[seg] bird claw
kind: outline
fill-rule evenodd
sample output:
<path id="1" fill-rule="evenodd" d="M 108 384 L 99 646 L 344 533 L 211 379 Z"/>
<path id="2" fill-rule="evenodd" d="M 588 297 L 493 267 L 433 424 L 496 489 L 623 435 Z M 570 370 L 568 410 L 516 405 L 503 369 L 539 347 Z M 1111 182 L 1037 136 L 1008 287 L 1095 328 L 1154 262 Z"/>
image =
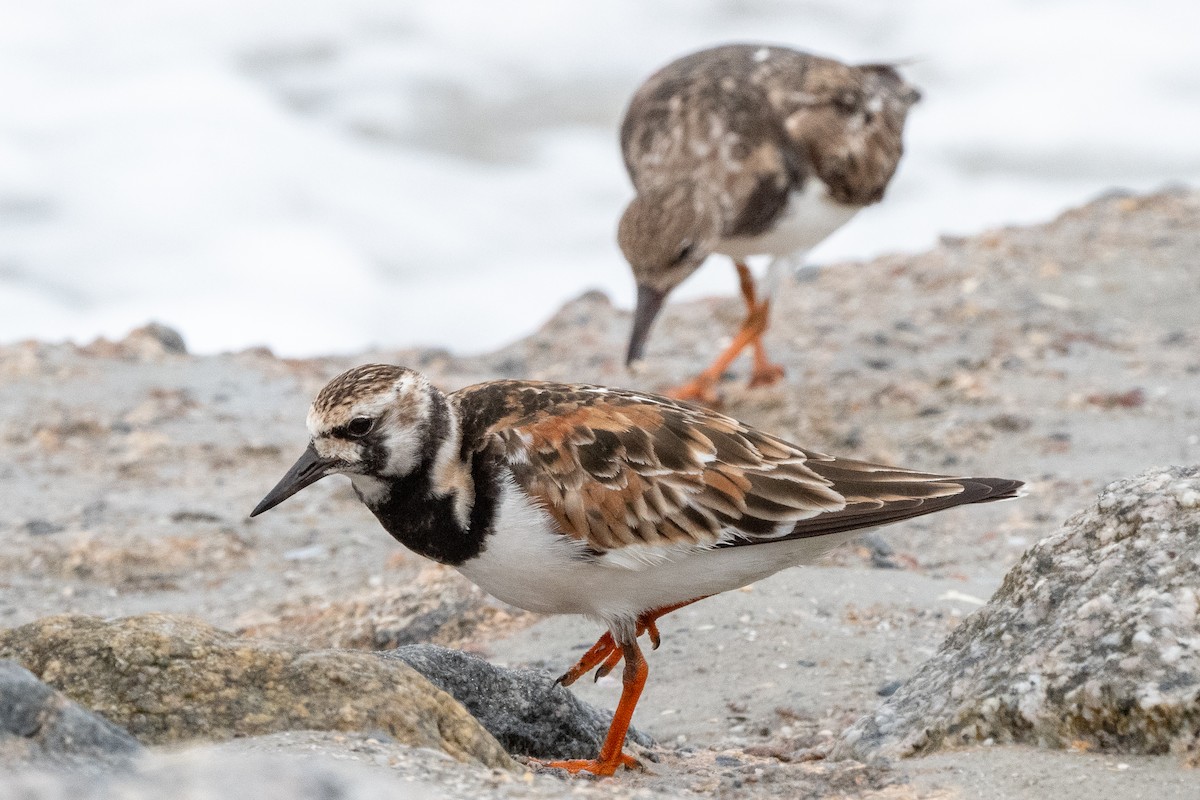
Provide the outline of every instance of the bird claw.
<path id="1" fill-rule="evenodd" d="M 596 670 L 593 682 L 597 682 L 602 678 L 608 675 L 621 661 L 623 657 L 622 651 L 618 648 L 614 646 L 613 650 L 608 655 L 605 660 Z"/>
<path id="2" fill-rule="evenodd" d="M 653 620 L 648 620 L 645 624 L 645 631 L 647 634 L 652 646 L 652 650 L 657 650 L 661 643 L 661 637 L 655 621 Z"/>
<path id="3" fill-rule="evenodd" d="M 714 407 L 720 405 L 720 398 L 714 387 L 714 382 L 706 379 L 697 378 L 687 383 L 667 391 L 666 395 L 674 399 Z"/>

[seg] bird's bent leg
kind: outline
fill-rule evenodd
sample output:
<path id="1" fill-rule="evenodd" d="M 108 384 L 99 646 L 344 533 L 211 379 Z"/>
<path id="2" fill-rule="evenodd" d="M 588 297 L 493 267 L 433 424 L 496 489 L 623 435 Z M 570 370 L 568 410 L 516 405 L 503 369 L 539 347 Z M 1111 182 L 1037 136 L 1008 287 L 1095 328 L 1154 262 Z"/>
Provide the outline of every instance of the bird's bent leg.
<path id="1" fill-rule="evenodd" d="M 567 687 L 592 669 L 605 663 L 614 652 L 620 653 L 610 632 L 605 632 L 589 650 L 580 658 L 578 662 L 557 679 L 556 683 Z"/>
<path id="2" fill-rule="evenodd" d="M 618 767 L 641 768 L 640 761 L 622 751 L 633 713 L 648 676 L 648 666 L 635 640 L 620 644 L 620 651 L 625 661 L 622 694 L 601 750 L 596 759 L 588 759 L 545 762 L 544 766 L 551 768 L 561 768 L 573 773 L 585 771 L 602 776 L 614 775 Z"/>
<path id="3" fill-rule="evenodd" d="M 762 297 L 754 305 L 749 314 L 748 324 L 756 334 L 752 342 L 753 352 L 753 365 L 749 387 L 755 387 L 772 385 L 782 379 L 785 373 L 782 366 L 772 362 L 767 358 L 762 338 L 768 324 L 771 298 L 783 278 L 785 270 L 790 262 L 786 259 L 776 257 L 769 265 L 766 276 L 762 284 Z M 749 277 L 748 270 L 743 280 Z"/>
<path id="4" fill-rule="evenodd" d="M 760 305 L 761 310 L 757 310 L 751 316 L 756 318 L 752 328 L 756 331 L 751 343 L 753 348 L 753 365 L 749 387 L 769 386 L 774 384 L 784 377 L 785 371 L 781 365 L 770 361 L 766 355 L 762 337 L 767 326 L 769 311 L 769 301 L 765 300 Z"/>
<path id="5" fill-rule="evenodd" d="M 622 657 L 622 650 L 617 646 L 611 632 L 605 632 L 589 650 L 565 673 L 556 680 L 559 685 L 568 686 L 594 668 L 599 668 L 595 676 L 596 680 L 608 674 L 619 664 Z M 705 598 L 702 597 L 644 612 L 638 617 L 636 625 L 636 635 L 649 634 L 652 649 L 656 649 L 660 646 L 661 638 L 656 622 L 663 616 Z"/>
<path id="6" fill-rule="evenodd" d="M 753 277 L 748 267 L 742 262 L 735 262 L 738 273 L 741 292 L 747 307 L 747 316 L 729 346 L 713 361 L 711 365 L 692 380 L 667 392 L 669 397 L 712 405 L 718 402 L 714 387 L 731 364 L 747 346 L 753 344 L 756 338 L 761 338 L 761 332 L 766 326 L 766 307 L 758 302 Z"/>

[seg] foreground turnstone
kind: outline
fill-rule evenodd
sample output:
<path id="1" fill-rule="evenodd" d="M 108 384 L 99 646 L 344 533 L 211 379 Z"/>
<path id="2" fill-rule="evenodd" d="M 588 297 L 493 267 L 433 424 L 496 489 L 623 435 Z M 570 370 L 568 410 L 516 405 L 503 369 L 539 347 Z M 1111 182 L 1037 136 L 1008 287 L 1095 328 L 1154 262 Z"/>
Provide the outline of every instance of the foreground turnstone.
<path id="1" fill-rule="evenodd" d="M 644 632 L 657 647 L 659 616 L 702 598 L 749 584 L 783 569 L 808 562 L 862 530 L 961 505 L 1015 497 L 1020 480 L 950 477 L 838 458 L 806 450 L 708 409 L 654 395 L 595 386 L 506 380 L 483 383 L 445 395 L 419 373 L 399 366 L 365 365 L 346 371 L 321 389 L 306 418 L 311 439 L 303 455 L 251 513 L 257 516 L 327 475 L 342 473 L 388 532 L 411 550 L 456 569 L 502 601 L 533 612 L 585 614 L 606 624 L 609 630 L 560 680 L 565 686 L 596 667 L 604 674 L 625 660 L 623 693 L 603 747 L 595 760 L 552 762 L 548 765 L 606 775 L 638 763 L 621 749 L 648 670 L 636 638 Z"/>
<path id="2" fill-rule="evenodd" d="M 882 64 L 852 66 L 785 48 L 761 45 L 729 45 L 697 52 L 670 63 L 649 78 L 633 96 L 621 127 L 621 150 L 636 193 L 620 220 L 617 239 L 637 282 L 637 302 L 626 363 L 640 359 L 649 330 L 668 293 L 716 252 L 734 259 L 748 315 L 730 346 L 696 379 L 672 392 L 677 398 L 714 402 L 714 387 L 722 373 L 746 346 L 753 346 L 754 362 L 751 385 L 767 385 L 782 377 L 783 369 L 767 360 L 762 342 L 772 293 L 789 259 L 800 257 L 851 218 L 860 209 L 881 199 L 902 154 L 902 132 L 908 110 L 920 97 L 917 90 L 905 83 L 893 66 Z M 757 288 L 745 260 L 752 255 L 773 256 L 765 282 Z"/>

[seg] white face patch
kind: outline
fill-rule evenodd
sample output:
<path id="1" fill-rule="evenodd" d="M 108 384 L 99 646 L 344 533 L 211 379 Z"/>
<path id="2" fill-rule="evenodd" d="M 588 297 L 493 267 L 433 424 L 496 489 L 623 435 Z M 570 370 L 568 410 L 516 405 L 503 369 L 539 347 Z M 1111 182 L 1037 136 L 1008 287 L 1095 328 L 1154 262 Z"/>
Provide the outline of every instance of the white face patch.
<path id="1" fill-rule="evenodd" d="M 382 432 L 383 445 L 388 456 L 383 474 L 392 477 L 401 477 L 409 474 L 417 465 L 422 442 L 418 429 L 410 426 L 400 427 L 387 426 Z"/>
<path id="2" fill-rule="evenodd" d="M 390 487 L 387 482 L 370 476 L 359 474 L 350 474 L 349 477 L 352 484 L 364 503 L 369 505 L 380 503 L 386 499 Z"/>
<path id="3" fill-rule="evenodd" d="M 431 406 L 430 385 L 427 379 L 417 373 L 409 373 L 397 380 L 385 402 L 362 408 L 364 416 L 377 416 L 380 420 L 376 435 L 381 435 L 388 459 L 385 469 L 385 475 L 398 477 L 409 474 L 417 465 L 423 438 L 422 433 L 426 428 Z"/>
<path id="4" fill-rule="evenodd" d="M 306 419 L 306 427 L 311 435 L 314 439 L 321 433 L 323 428 L 329 427 L 324 424 L 316 410 L 315 405 L 310 405 Z"/>
<path id="5" fill-rule="evenodd" d="M 324 436 L 313 440 L 314 448 L 322 458 L 341 461 L 351 464 L 356 464 L 362 460 L 362 450 L 360 445 L 354 442 L 332 437 Z"/>

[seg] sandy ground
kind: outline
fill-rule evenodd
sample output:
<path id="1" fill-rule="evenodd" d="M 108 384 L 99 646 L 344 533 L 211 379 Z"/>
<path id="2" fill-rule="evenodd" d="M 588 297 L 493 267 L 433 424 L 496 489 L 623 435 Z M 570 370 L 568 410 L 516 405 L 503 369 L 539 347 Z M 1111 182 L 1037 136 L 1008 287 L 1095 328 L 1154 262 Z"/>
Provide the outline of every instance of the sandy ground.
<path id="1" fill-rule="evenodd" d="M 865 545 L 842 547 L 825 566 L 792 571 L 679 611 L 662 622 L 663 646 L 648 657 L 652 674 L 634 722 L 660 740 L 648 773 L 577 785 L 587 794 L 940 797 L 1194 797 L 1197 776 L 1173 759 L 993 747 L 871 768 L 800 760 L 881 701 L 880 692 L 912 673 L 962 617 L 984 602 L 1022 551 L 1090 501 L 1105 483 L 1152 466 L 1200 460 L 1200 271 L 1200 196 L 1174 191 L 1145 198 L 1111 196 L 1042 226 L 948 241 L 929 253 L 806 270 L 780 292 L 767 340 L 772 354 L 789 369 L 785 384 L 748 392 L 741 362 L 722 387 L 726 412 L 815 449 L 934 470 L 1024 478 L 1032 491 L 1018 502 L 955 510 L 886 530 L 891 556 Z M 305 406 L 326 379 L 352 364 L 379 359 L 421 368 L 446 389 L 493 377 L 515 376 L 661 388 L 686 377 L 711 357 L 739 320 L 732 268 L 729 297 L 670 307 L 653 336 L 644 370 L 631 377 L 620 364 L 629 314 L 590 294 L 559 311 L 536 335 L 495 353 L 467 358 L 432 350 L 367 353 L 345 358 L 281 360 L 262 350 L 200 358 L 169 354 L 145 337 L 82 346 L 24 342 L 0 347 L 0 625 L 16 625 L 53 612 L 74 611 L 110 616 L 155 611 L 196 614 L 224 628 L 330 644 L 390 602 L 397 587 L 454 585 L 391 541 L 340 480 L 327 480 L 252 522 L 245 515 L 303 449 Z M 541 619 L 497 609 L 451 639 L 498 662 L 564 669 L 601 631 L 578 618 Z M 353 738 L 298 734 L 224 747 L 323 753 L 438 779 L 421 759 L 363 754 Z M 609 678 L 572 687 L 591 702 L 613 705 L 620 684 Z M 559 779 L 544 775 L 504 790 L 554 796 Z"/>

